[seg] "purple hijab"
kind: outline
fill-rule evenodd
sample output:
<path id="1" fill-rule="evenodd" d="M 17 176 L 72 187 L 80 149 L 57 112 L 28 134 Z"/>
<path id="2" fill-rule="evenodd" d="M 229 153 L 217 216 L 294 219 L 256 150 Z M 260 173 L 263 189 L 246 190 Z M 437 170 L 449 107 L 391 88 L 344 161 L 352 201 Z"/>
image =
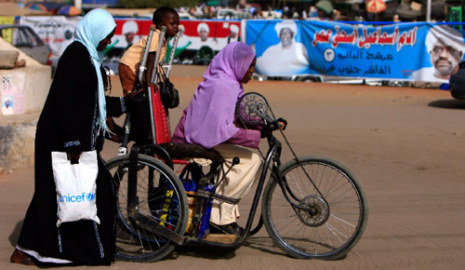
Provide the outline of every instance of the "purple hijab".
<path id="1" fill-rule="evenodd" d="M 186 120 L 184 128 L 184 134 L 187 142 L 193 144 L 199 144 L 207 148 L 211 148 L 226 141 L 236 134 L 240 129 L 234 125 L 235 115 L 235 106 L 239 97 L 243 95 L 243 87 L 241 81 L 255 57 L 255 54 L 251 47 L 244 43 L 240 42 L 232 42 L 222 49 L 212 60 L 207 70 L 203 75 L 204 81 L 200 83 L 186 111 Z"/>

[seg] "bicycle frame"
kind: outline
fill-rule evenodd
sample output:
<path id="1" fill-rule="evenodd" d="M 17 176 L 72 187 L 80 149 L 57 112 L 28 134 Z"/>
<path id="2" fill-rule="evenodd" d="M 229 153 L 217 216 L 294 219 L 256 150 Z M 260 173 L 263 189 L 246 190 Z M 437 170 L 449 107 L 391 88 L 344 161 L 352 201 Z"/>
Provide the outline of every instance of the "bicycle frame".
<path id="1" fill-rule="evenodd" d="M 281 142 L 271 135 L 267 138 L 268 140 L 269 148 L 262 168 L 247 221 L 243 234 L 235 241 L 231 243 L 222 243 L 186 237 L 187 242 L 188 241 L 223 247 L 232 247 L 240 245 L 249 235 L 253 235 L 259 231 L 263 226 L 263 222 L 261 217 L 256 227 L 251 229 L 255 217 L 266 180 L 267 174 L 271 165 L 271 175 L 274 175 L 279 182 L 281 187 L 284 188 L 279 170 L 281 163 L 280 159 L 281 151 Z M 138 219 L 136 207 L 137 177 L 134 173 L 137 169 L 133 167 L 137 165 L 137 155 L 141 152 L 153 155 L 159 155 L 172 168 L 173 164 L 167 152 L 161 147 L 157 145 L 146 145 L 142 146 L 133 146 L 131 150 L 130 157 L 128 191 L 128 212 L 133 213 L 134 219 Z M 177 235 L 167 230 L 161 230 L 157 233 L 179 244 L 183 242 L 179 240 L 182 235 Z M 150 224 L 159 225 L 156 223 L 149 220 L 144 220 Z M 162 229 L 160 225 L 152 228 Z M 213 196 L 211 197 L 221 200 L 220 198 Z M 274 178 L 270 175 L 270 181 Z"/>
<path id="2" fill-rule="evenodd" d="M 268 171 L 271 164 L 271 174 L 276 176 L 276 179 L 281 179 L 281 176 L 279 170 L 281 163 L 280 159 L 282 146 L 280 141 L 275 138 L 272 134 L 267 138 L 268 140 L 269 148 L 265 157 L 265 159 L 260 175 L 249 214 L 243 234 L 238 238 L 235 242 L 226 244 L 226 243 L 213 242 L 204 240 L 192 240 L 195 242 L 211 245 L 222 247 L 233 247 L 242 244 L 249 235 L 253 235 L 259 231 L 263 225 L 263 222 L 261 216 L 258 224 L 257 224 L 255 228 L 251 229 L 257 211 L 260 198 L 262 194 Z M 272 181 L 272 176 L 270 176 L 270 181 Z"/>
<path id="3" fill-rule="evenodd" d="M 241 245 L 248 237 L 257 233 L 261 228 L 265 227 L 274 244 L 291 256 L 297 258 L 341 258 L 358 242 L 366 224 L 367 209 L 362 189 L 356 178 L 341 164 L 328 158 L 306 156 L 298 157 L 281 130 L 284 141 L 280 142 L 273 131 L 266 137 L 268 145 L 266 155 L 262 154 L 263 166 L 257 176 L 257 183 L 244 229 L 240 235 L 231 234 L 227 235 L 211 234 L 204 236 L 203 222 L 208 220 L 203 217 L 205 204 L 213 199 L 224 203 L 235 204 L 239 203 L 240 199 L 231 198 L 215 193 L 215 189 L 204 189 L 204 185 L 213 184 L 218 188 L 232 167 L 239 163 L 239 158 L 234 158 L 228 169 L 221 158 L 217 160 L 215 155 L 206 157 L 214 162 L 209 173 L 204 173 L 199 179 L 196 193 L 187 195 L 197 199 L 195 214 L 191 221 L 200 232 L 186 233 L 186 227 L 188 223 L 188 208 L 195 205 L 187 201 L 182 182 L 174 171 L 174 164 L 186 165 L 192 161 L 173 159 L 178 158 L 199 157 L 194 149 L 195 156 L 184 150 L 183 146 L 165 148 L 163 141 L 141 145 L 134 145 L 129 156 L 113 160 L 114 164 L 126 164 L 121 167 L 127 175 L 127 197 L 122 199 L 122 216 L 129 225 L 125 225 L 137 237 L 145 231 L 154 237 L 164 239 L 166 245 L 158 252 L 157 247 L 148 249 L 149 258 L 156 260 L 166 255 L 165 251 L 174 249 L 175 244 L 180 245 L 193 243 L 228 248 L 235 248 Z M 257 122 L 257 116 L 261 118 L 269 131 L 278 130 L 277 120 L 264 98 L 252 92 L 251 98 L 243 99 L 247 107 L 237 107 L 238 116 L 243 112 L 251 116 L 249 124 Z M 149 205 L 150 212 L 139 211 L 139 196 L 149 196 L 151 188 L 165 187 L 164 182 L 158 180 L 158 175 L 170 175 L 166 179 L 170 182 L 182 199 L 182 203 Z M 158 219 L 160 211 L 164 211 L 165 206 L 178 208 L 173 214 L 177 224 L 171 228 Z M 293 157 L 288 162 L 281 164 L 283 142 L 290 148 Z M 288 227 L 288 218 L 299 221 L 310 230 L 296 230 Z M 137 249 L 123 254 L 123 258 L 134 258 L 136 262 L 145 258 Z M 139 182 L 137 170 L 148 164 L 149 168 Z M 313 235 L 321 233 L 326 241 L 313 241 Z M 354 211 L 348 213 L 343 201 L 347 201 Z M 261 208 L 258 223 L 255 218 L 261 200 Z M 306 240 L 304 246 L 300 250 L 300 240 Z M 341 185 L 349 187 L 340 193 Z M 302 237 L 294 238 L 295 233 L 300 233 Z M 142 243 L 130 243 L 137 247 Z M 140 183 L 145 183 L 139 191 Z"/>
<path id="4" fill-rule="evenodd" d="M 240 245 L 249 235 L 253 235 L 259 231 L 263 225 L 263 220 L 261 216 L 257 225 L 253 228 L 252 227 L 265 184 L 268 172 L 271 168 L 270 181 L 277 181 L 287 201 L 292 205 L 293 209 L 308 210 L 307 208 L 293 203 L 299 200 L 292 192 L 280 173 L 282 144 L 272 133 L 267 138 L 269 147 L 264 159 L 264 163 L 258 180 L 256 189 L 244 231 L 236 241 L 229 243 L 214 242 L 202 239 L 191 238 L 176 234 L 159 226 L 158 223 L 151 220 L 145 219 L 139 216 L 136 208 L 137 204 L 136 193 L 137 195 L 137 170 L 136 166 L 139 152 L 152 156 L 156 156 L 165 162 L 169 167 L 173 169 L 173 162 L 168 152 L 157 143 L 156 139 L 156 131 L 154 125 L 152 102 L 151 95 L 149 95 L 150 112 L 151 122 L 152 144 L 145 145 L 133 146 L 130 152 L 130 160 L 128 184 L 128 201 L 127 210 L 131 217 L 140 224 L 145 222 L 145 227 L 155 226 L 151 229 L 159 229 L 159 234 L 169 239 L 178 244 L 183 244 L 182 239 L 195 242 L 224 247 L 231 247 Z M 213 198 L 223 202 L 236 203 L 234 199 L 221 197 L 214 194 L 206 194 L 200 196 L 204 198 Z M 145 65 L 147 60 L 148 48 L 145 49 L 142 64 L 138 76 L 141 82 L 143 73 L 146 69 Z M 130 130 L 129 125 L 131 124 L 125 119 L 125 138 L 121 148 L 127 148 L 128 139 Z M 152 84 L 157 81 L 158 75 L 158 65 L 152 69 Z M 160 50 L 162 42 L 159 42 L 159 46 L 154 63 L 158 63 Z M 163 40 L 166 28 L 163 28 L 160 35 L 160 40 Z M 148 40 L 148 44 L 150 44 L 154 29 L 151 29 Z M 125 151 L 120 151 L 120 154 L 125 154 Z M 170 60 L 169 67 L 172 65 Z M 267 118 L 268 121 L 273 120 Z"/>
<path id="5" fill-rule="evenodd" d="M 259 202 L 262 195 L 267 176 L 268 171 L 271 165 L 271 172 L 269 181 L 273 181 L 277 180 L 286 200 L 292 205 L 293 209 L 306 210 L 311 210 L 307 207 L 304 207 L 296 204 L 290 199 L 299 200 L 289 188 L 280 171 L 282 146 L 281 142 L 274 136 L 271 134 L 267 137 L 269 148 L 267 152 L 258 182 L 244 231 L 243 233 L 235 242 L 228 244 L 203 240 L 193 240 L 196 242 L 223 247 L 233 247 L 242 244 L 247 237 L 256 233 L 263 227 L 263 221 L 261 216 L 258 224 L 252 229 L 252 225 L 257 211 Z M 313 182 L 309 176 L 310 181 Z"/>

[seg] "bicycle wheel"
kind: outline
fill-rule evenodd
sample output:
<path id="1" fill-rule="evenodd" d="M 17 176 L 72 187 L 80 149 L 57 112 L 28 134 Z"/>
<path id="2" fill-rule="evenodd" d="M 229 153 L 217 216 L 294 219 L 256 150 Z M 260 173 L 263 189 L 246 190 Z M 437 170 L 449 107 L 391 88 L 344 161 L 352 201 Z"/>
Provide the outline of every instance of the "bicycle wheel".
<path id="1" fill-rule="evenodd" d="M 116 248 L 116 257 L 121 260 L 137 262 L 145 262 L 158 260 L 166 256 L 175 248 L 176 244 L 165 235 L 160 234 L 160 228 L 167 232 L 183 236 L 187 225 L 187 200 L 185 190 L 177 177 L 171 169 L 160 161 L 147 155 L 139 154 L 137 162 L 137 192 L 133 200 L 136 205 L 132 208 L 128 207 L 128 178 L 130 174 L 130 164 L 129 155 L 116 157 L 106 162 L 116 187 L 117 205 Z M 151 221 L 148 223 L 142 224 L 145 221 Z M 139 219 L 137 223 L 135 216 Z"/>
<path id="2" fill-rule="evenodd" d="M 303 157 L 298 161 L 293 160 L 283 165 L 280 169 L 283 179 L 283 188 L 287 191 L 285 196 L 277 180 L 273 178 L 266 186 L 262 203 L 262 213 L 265 226 L 274 243 L 290 256 L 298 258 L 304 258 L 337 259 L 343 257 L 359 240 L 366 226 L 368 210 L 362 188 L 354 176 L 345 168 L 334 161 L 325 158 Z"/>

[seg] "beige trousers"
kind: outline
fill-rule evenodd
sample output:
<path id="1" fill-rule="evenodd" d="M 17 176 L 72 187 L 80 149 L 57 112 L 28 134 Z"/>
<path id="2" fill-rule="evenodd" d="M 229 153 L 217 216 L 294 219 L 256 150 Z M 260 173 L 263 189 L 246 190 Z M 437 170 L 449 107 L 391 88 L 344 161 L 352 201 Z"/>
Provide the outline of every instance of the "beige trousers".
<path id="1" fill-rule="evenodd" d="M 263 162 L 261 156 L 249 148 L 231 144 L 222 144 L 213 148 L 217 150 L 226 161 L 223 166 L 224 171 L 227 172 L 231 166 L 234 157 L 240 157 L 240 163 L 233 166 L 216 190 L 216 193 L 228 197 L 240 199 L 247 194 L 253 185 L 254 181 L 259 177 L 258 172 L 262 166 Z M 238 204 L 231 204 L 214 200 L 213 203 L 211 213 L 210 222 L 219 225 L 224 225 L 236 222 L 236 220 L 239 216 Z M 218 178 L 222 180 L 222 175 Z"/>

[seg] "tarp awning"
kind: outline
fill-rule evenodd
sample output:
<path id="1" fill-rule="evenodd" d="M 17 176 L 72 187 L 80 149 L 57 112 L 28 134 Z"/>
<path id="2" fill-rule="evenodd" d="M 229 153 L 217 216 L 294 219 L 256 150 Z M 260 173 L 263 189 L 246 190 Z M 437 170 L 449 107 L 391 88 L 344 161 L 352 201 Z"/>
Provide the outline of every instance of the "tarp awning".
<path id="1" fill-rule="evenodd" d="M 27 9 L 28 8 L 23 8 L 19 6 L 15 3 L 9 2 L 0 2 L 0 16 L 18 16 L 39 15 L 50 15 L 51 13 L 52 12 L 47 12 L 35 10 Z"/>

